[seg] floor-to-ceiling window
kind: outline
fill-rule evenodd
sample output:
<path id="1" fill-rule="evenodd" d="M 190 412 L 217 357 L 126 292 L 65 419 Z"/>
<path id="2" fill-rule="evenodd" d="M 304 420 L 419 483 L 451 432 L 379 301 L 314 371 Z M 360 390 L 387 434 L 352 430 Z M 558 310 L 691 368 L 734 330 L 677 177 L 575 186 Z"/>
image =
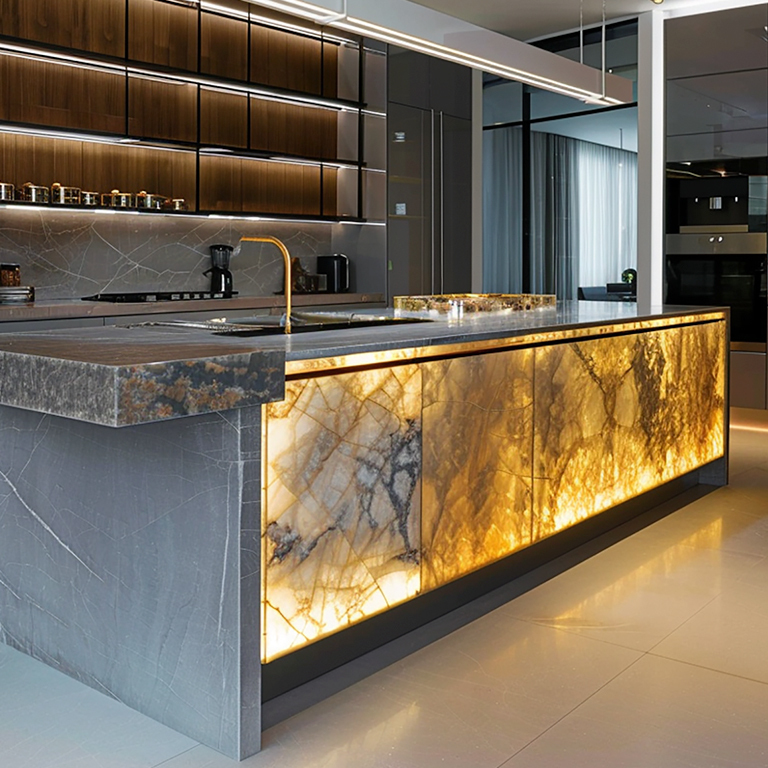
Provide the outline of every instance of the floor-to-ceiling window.
<path id="1" fill-rule="evenodd" d="M 484 92 L 484 290 L 507 292 L 531 291 L 556 293 L 559 298 L 576 298 L 581 286 L 600 286 L 621 281 L 622 273 L 636 265 L 636 212 L 637 134 L 636 107 L 604 108 L 559 95 L 486 76 Z M 636 24 L 624 23 L 609 27 L 606 36 L 606 65 L 614 72 L 634 79 L 636 72 Z M 548 48 L 591 65 L 602 60 L 602 31 L 598 29 L 585 32 L 583 48 L 577 35 L 546 42 Z"/>

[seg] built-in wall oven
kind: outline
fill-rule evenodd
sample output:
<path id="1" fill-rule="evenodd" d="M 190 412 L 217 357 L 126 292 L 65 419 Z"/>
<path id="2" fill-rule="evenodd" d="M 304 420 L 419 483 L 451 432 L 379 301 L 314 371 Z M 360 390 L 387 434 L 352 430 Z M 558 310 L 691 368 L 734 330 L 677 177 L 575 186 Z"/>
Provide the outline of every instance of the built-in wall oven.
<path id="1" fill-rule="evenodd" d="M 667 234 L 666 277 L 666 300 L 667 304 L 728 306 L 731 310 L 731 405 L 766 409 L 766 342 L 768 334 L 768 317 L 766 297 L 766 264 L 768 249 L 766 233 L 731 232 L 705 233 Z"/>

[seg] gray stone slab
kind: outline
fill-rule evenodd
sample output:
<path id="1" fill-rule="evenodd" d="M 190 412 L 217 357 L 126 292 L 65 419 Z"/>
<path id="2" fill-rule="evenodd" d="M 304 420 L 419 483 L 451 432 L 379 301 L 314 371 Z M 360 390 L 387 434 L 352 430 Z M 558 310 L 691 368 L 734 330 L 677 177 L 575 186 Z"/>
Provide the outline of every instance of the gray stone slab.
<path id="1" fill-rule="evenodd" d="M 260 407 L 253 407 L 118 430 L 7 407 L 0 407 L 0 639 L 141 712 L 236 759 L 258 751 L 260 742 L 260 608 L 259 541 L 260 523 Z"/>

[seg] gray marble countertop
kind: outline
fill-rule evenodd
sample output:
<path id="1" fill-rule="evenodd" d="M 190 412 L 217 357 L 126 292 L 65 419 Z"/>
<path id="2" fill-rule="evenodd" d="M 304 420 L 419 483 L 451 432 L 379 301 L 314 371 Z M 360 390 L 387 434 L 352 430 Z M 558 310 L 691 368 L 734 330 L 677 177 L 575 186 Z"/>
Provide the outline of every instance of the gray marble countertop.
<path id="1" fill-rule="evenodd" d="M 555 307 L 523 312 L 488 313 L 395 327 L 391 326 L 252 337 L 216 336 L 201 330 L 146 326 L 121 326 L 5 334 L 0 336 L 0 404 L 28 409 L 111 426 L 124 426 L 252 405 L 283 399 L 286 363 L 367 353 L 513 338 L 536 333 L 554 332 L 689 315 L 710 315 L 722 308 L 662 307 L 640 313 L 636 304 L 609 302 L 561 302 Z"/>
<path id="2" fill-rule="evenodd" d="M 140 303 L 120 303 L 85 301 L 77 298 L 39 301 L 28 304 L 0 305 L 0 323 L 22 321 L 98 317 L 114 317 L 149 314 L 218 311 L 223 312 L 246 309 L 266 309 L 285 306 L 283 296 L 271 296 L 238 296 L 230 299 L 171 301 Z M 327 294 L 297 294 L 293 296 L 294 307 L 355 304 L 384 303 L 384 296 L 380 293 L 359 293 Z"/>

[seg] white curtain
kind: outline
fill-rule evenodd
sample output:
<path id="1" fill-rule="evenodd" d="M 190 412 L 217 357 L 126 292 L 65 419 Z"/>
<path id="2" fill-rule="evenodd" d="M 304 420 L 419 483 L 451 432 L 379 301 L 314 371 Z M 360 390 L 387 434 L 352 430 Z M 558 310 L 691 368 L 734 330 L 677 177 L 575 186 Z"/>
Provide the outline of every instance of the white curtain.
<path id="1" fill-rule="evenodd" d="M 531 289 L 536 292 L 555 292 L 560 299 L 576 299 L 578 286 L 597 286 L 620 281 L 623 270 L 636 267 L 637 157 L 635 153 L 549 133 L 533 132 L 531 136 Z M 484 131 L 484 271 L 483 290 L 491 292 L 519 292 L 522 288 L 522 129 L 517 127 Z"/>
<path id="2" fill-rule="evenodd" d="M 484 132 L 483 175 L 484 180 L 483 223 L 484 250 L 483 257 L 483 290 L 487 292 L 518 293 L 522 291 L 522 129 L 518 126 Z"/>
<path id="3" fill-rule="evenodd" d="M 583 286 L 597 286 L 612 282 L 621 282 L 621 273 L 628 268 L 636 269 L 637 209 L 637 155 L 633 152 L 571 139 L 577 146 L 577 203 L 580 226 L 578 240 L 578 283 Z"/>

